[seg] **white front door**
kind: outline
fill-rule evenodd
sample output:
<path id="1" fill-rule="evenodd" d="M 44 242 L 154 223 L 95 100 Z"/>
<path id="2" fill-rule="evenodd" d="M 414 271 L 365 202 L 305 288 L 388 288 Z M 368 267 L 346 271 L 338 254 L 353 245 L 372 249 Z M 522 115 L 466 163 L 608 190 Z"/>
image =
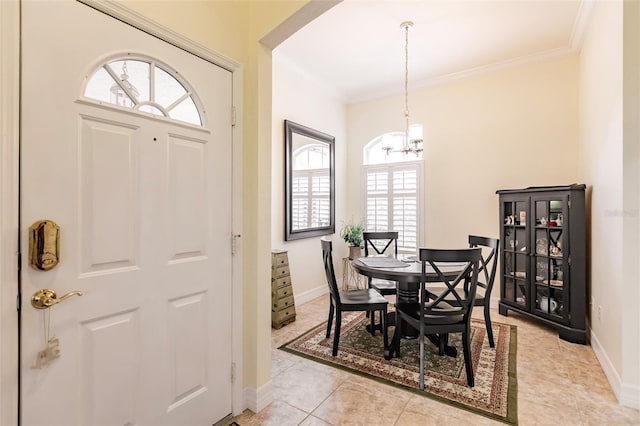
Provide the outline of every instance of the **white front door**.
<path id="1" fill-rule="evenodd" d="M 210 425 L 231 413 L 231 137 L 232 73 L 75 1 L 23 2 L 22 27 L 21 171 L 22 317 L 22 417 L 24 425 Z M 203 123 L 201 127 L 84 98 L 86 78 L 112 57 L 154 58 L 190 85 L 198 99 Z M 29 266 L 29 228 L 36 220 L 52 220 L 60 226 L 60 253 L 58 266 L 44 272 Z M 42 311 L 31 307 L 31 295 L 43 288 L 55 290 L 59 298 L 75 289 L 83 292 Z M 58 340 L 59 358 L 54 348 L 38 363 L 38 353 Z"/>

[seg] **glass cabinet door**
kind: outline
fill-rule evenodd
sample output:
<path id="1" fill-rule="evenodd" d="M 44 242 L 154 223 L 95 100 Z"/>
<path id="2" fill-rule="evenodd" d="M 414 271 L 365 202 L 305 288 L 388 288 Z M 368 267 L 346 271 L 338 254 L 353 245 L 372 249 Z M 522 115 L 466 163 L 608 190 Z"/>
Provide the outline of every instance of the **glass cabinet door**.
<path id="1" fill-rule="evenodd" d="M 503 200 L 501 208 L 503 223 L 503 257 L 502 261 L 503 279 L 502 299 L 523 307 L 527 306 L 530 292 L 527 284 L 529 271 L 528 244 L 528 236 L 526 230 L 528 206 L 528 198 Z"/>
<path id="2" fill-rule="evenodd" d="M 512 310 L 557 328 L 560 338 L 575 343 L 587 343 L 587 297 L 587 244 L 589 228 L 586 222 L 585 187 L 582 183 L 562 186 L 542 186 L 517 189 L 507 189 L 495 191 L 499 195 L 500 269 L 498 274 L 500 281 L 500 300 L 498 306 L 499 313 L 505 316 Z"/>
<path id="3" fill-rule="evenodd" d="M 544 197 L 546 198 L 532 197 L 532 205 L 534 217 L 531 224 L 533 249 L 531 253 L 533 280 L 533 291 L 531 295 L 533 305 L 532 310 L 539 314 L 550 316 L 557 320 L 561 318 L 567 318 L 564 307 L 568 297 L 568 289 L 564 288 L 565 278 L 568 283 L 568 269 L 566 264 L 568 257 L 564 248 L 569 246 L 565 240 L 567 236 L 565 220 L 568 216 L 567 204 L 568 198 L 559 194 L 557 198 Z"/>

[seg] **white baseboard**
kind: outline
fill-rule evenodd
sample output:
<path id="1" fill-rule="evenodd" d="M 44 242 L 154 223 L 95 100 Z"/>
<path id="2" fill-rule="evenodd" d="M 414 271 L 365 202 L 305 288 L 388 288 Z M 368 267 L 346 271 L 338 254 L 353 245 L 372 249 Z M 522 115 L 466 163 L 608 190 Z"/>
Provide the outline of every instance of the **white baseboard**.
<path id="1" fill-rule="evenodd" d="M 628 384 L 622 382 L 618 373 L 611 362 L 606 353 L 592 329 L 590 329 L 590 342 L 596 356 L 610 384 L 615 395 L 621 405 L 636 409 L 640 409 L 640 386 L 636 385 Z"/>
<path id="2" fill-rule="evenodd" d="M 301 305 L 306 303 L 318 297 L 328 293 L 328 287 L 325 283 L 325 285 L 319 286 L 311 290 L 305 292 L 301 294 L 294 294 L 295 305 Z"/>
<path id="3" fill-rule="evenodd" d="M 621 387 L 621 392 L 619 398 L 618 398 L 621 405 L 639 410 L 640 410 L 640 386 L 636 385 L 627 384 L 623 383 Z"/>
<path id="4" fill-rule="evenodd" d="M 273 390 L 271 381 L 269 381 L 257 389 L 253 388 L 244 388 L 244 394 L 245 406 L 250 410 L 255 413 L 257 413 L 270 404 L 273 400 Z"/>
<path id="5" fill-rule="evenodd" d="M 621 382 L 620 378 L 594 332 L 592 328 L 590 331 L 590 342 L 596 356 L 612 388 L 612 389 L 618 400 L 620 400 L 621 386 Z"/>

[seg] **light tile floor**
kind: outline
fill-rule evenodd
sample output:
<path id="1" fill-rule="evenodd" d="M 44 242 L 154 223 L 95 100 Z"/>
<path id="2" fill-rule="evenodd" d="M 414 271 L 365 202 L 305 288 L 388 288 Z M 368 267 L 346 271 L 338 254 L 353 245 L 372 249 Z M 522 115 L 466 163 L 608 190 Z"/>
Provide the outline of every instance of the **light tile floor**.
<path id="1" fill-rule="evenodd" d="M 328 296 L 323 296 L 297 307 L 296 321 L 278 330 L 272 329 L 272 382 L 275 401 L 256 415 L 248 410 L 234 419 L 240 426 L 259 425 L 285 426 L 290 425 L 314 426 L 319 425 L 498 425 L 502 423 L 387 385 L 278 350 L 278 347 L 327 319 L 328 311 Z M 520 425 L 640 425 L 640 411 L 620 406 L 613 393 L 591 347 L 569 343 L 559 339 L 555 330 L 510 311 L 508 317 L 501 316 L 494 310 L 491 317 L 495 321 L 517 325 L 518 416 Z M 474 316 L 482 317 L 481 309 L 476 309 Z"/>

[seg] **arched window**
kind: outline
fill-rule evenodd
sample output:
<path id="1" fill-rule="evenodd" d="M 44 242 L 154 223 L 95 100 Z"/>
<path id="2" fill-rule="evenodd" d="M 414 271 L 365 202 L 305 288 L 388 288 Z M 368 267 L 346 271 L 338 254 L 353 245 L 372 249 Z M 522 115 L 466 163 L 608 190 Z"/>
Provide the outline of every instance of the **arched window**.
<path id="1" fill-rule="evenodd" d="M 422 152 L 417 153 L 405 152 L 400 151 L 404 142 L 404 132 L 390 132 L 379 136 L 371 140 L 363 149 L 363 175 L 364 203 L 366 222 L 366 229 L 370 231 L 399 231 L 398 251 L 415 253 L 421 244 L 423 201 Z M 391 147 L 388 153 L 383 147 Z"/>
<path id="2" fill-rule="evenodd" d="M 416 153 L 400 151 L 403 148 L 405 132 L 390 132 L 379 136 L 370 141 L 363 149 L 363 164 L 375 164 L 392 163 L 404 161 L 411 161 L 422 160 L 422 151 Z M 391 149 L 385 150 L 386 147 Z"/>
<path id="3" fill-rule="evenodd" d="M 167 66 L 149 58 L 135 57 L 126 56 L 117 58 L 101 65 L 89 78 L 85 87 L 84 96 L 91 99 L 116 105 L 200 126 L 203 125 L 200 103 L 194 91 L 178 73 Z"/>
<path id="4" fill-rule="evenodd" d="M 330 191 L 331 187 L 330 180 L 330 150 L 328 145 L 311 143 L 300 147 L 292 153 L 293 170 L 292 175 L 292 211 L 296 213 L 292 220 L 292 230 L 329 226 L 330 222 Z"/>

